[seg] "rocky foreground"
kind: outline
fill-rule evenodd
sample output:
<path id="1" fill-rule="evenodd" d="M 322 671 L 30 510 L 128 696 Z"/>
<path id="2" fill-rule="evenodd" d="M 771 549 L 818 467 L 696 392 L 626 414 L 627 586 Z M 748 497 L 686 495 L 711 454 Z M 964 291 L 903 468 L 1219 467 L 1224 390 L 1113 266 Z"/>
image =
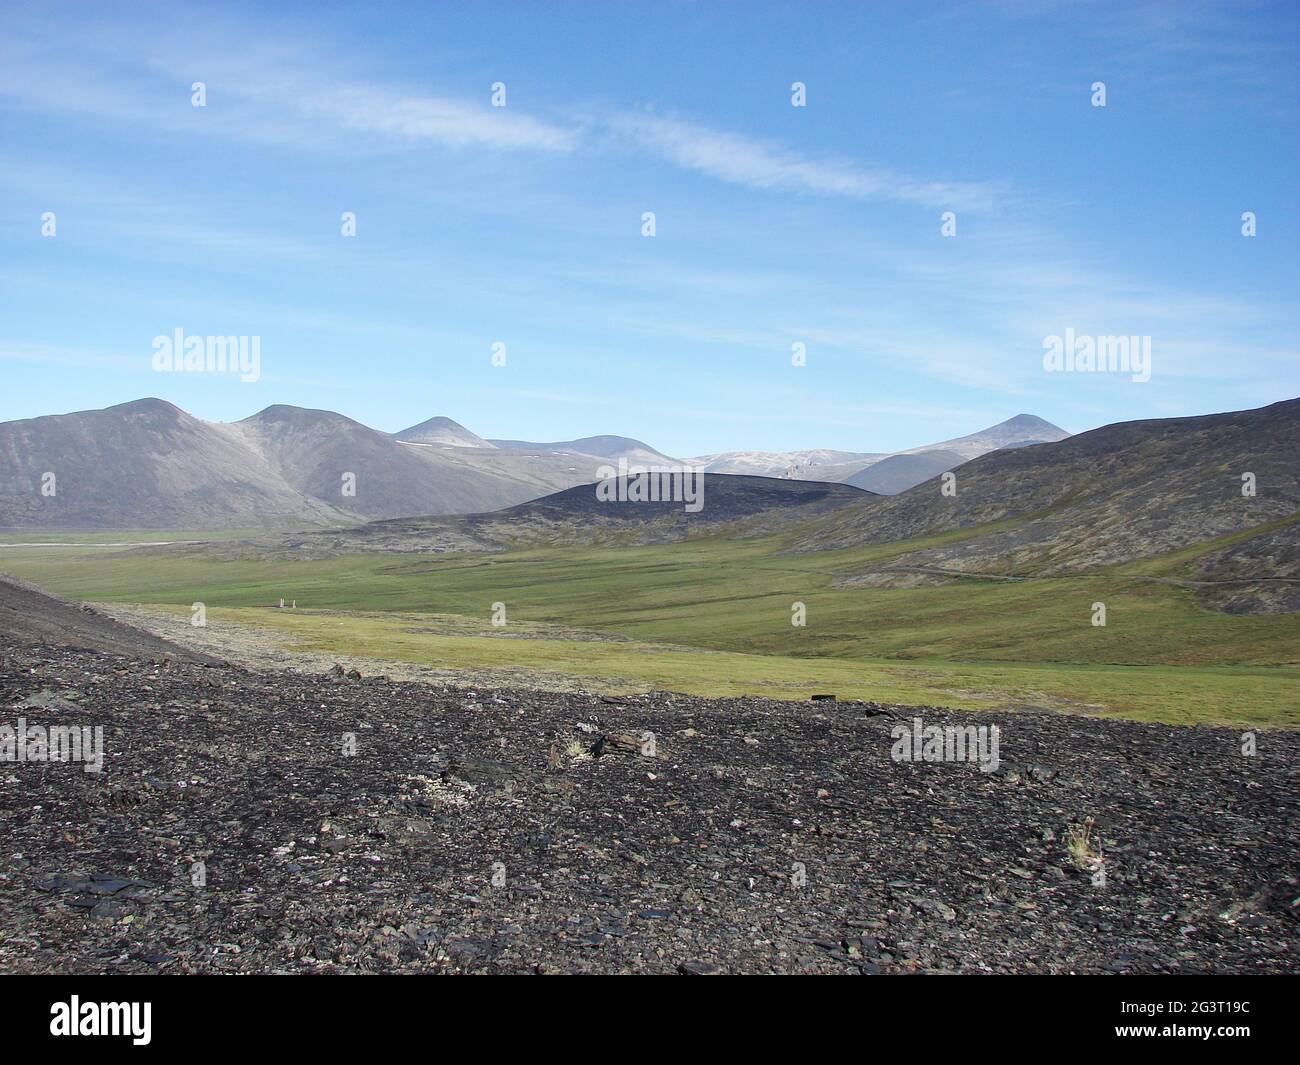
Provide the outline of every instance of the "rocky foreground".
<path id="1" fill-rule="evenodd" d="M 0 762 L 0 970 L 7 972 L 627 972 L 672 973 L 1283 972 L 1300 968 L 1300 821 L 1297 817 L 1300 735 L 1261 731 L 1255 756 L 1244 756 L 1239 732 L 1034 714 L 997 717 L 855 703 L 710 700 L 666 693 L 622 698 L 509 690 L 476 692 L 373 678 L 247 672 L 232 666 L 0 643 L 0 726 L 102 725 L 105 753 L 99 774 L 77 763 Z M 893 761 L 891 728 L 920 716 L 926 724 L 999 724 L 1001 766 Z"/>

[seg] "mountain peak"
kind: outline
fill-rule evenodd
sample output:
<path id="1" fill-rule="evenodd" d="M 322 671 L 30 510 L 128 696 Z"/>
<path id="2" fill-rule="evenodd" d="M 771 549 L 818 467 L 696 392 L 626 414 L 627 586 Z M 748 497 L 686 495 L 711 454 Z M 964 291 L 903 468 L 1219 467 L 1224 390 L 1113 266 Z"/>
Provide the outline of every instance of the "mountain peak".
<path id="1" fill-rule="evenodd" d="M 242 421 L 249 423 L 265 423 L 286 422 L 298 426 L 328 423 L 338 421 L 361 425 L 352 419 L 337 412 L 321 409 L 307 408 L 289 404 L 271 404 Z"/>
<path id="2" fill-rule="evenodd" d="M 631 463 L 654 464 L 664 463 L 670 464 L 675 461 L 642 441 L 633 438 L 606 434 L 586 437 L 573 440 L 542 442 L 515 440 L 493 439 L 492 444 L 503 449 L 518 450 L 566 452 L 593 456 L 611 461 L 625 458 Z"/>
<path id="3" fill-rule="evenodd" d="M 968 459 L 991 450 L 1020 447 L 1041 443 L 1056 442 L 1072 435 L 1068 432 L 1035 415 L 1023 413 L 974 433 L 935 444 L 909 450 L 906 454 L 942 449 L 956 451 Z"/>
<path id="4" fill-rule="evenodd" d="M 482 438 L 449 417 L 436 416 L 425 421 L 394 434 L 394 439 L 405 443 L 460 447 L 496 449 L 496 445 Z"/>
<path id="5" fill-rule="evenodd" d="M 1006 420 L 993 428 L 1012 428 L 1026 430 L 1045 430 L 1055 433 L 1070 435 L 1057 426 L 1036 415 L 1025 413 L 1020 413 Z"/>
<path id="6" fill-rule="evenodd" d="M 104 408 L 104 410 L 118 412 L 126 414 L 135 413 L 180 415 L 184 413 L 180 408 L 169 402 L 156 397 L 146 397 Z"/>

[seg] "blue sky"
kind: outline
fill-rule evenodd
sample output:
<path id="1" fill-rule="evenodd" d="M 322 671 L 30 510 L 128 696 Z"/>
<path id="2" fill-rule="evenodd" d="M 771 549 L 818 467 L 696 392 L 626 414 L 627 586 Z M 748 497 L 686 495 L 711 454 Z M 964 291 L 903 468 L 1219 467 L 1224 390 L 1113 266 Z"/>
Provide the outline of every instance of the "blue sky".
<path id="1" fill-rule="evenodd" d="M 276 401 L 332 409 L 389 432 L 442 413 L 485 435 L 548 440 L 620 432 L 679 455 L 738 449 L 895 450 L 973 431 L 1023 410 L 1077 431 L 1114 421 L 1252 407 L 1300 394 L 1300 222 L 1297 218 L 1300 5 L 1277 4 L 686 4 L 641 4 L 5 4 L 0 21 L 0 420 L 71 411 L 157 394 L 204 418 L 233 421 Z M 260 336 L 261 379 L 153 372 L 152 339 L 181 327 L 188 334 Z M 1043 339 L 1065 333 L 1152 337 L 1151 381 L 1116 373 L 1044 373 Z M 1241 212 L 1256 213 L 1258 236 L 1241 235 Z M 807 84 L 807 107 L 790 106 L 794 81 Z M 341 213 L 356 213 L 357 236 L 340 235 Z M 942 212 L 956 213 L 957 236 L 941 236 Z M 207 84 L 207 106 L 191 106 L 193 82 Z M 506 107 L 490 106 L 493 82 L 506 84 Z M 55 212 L 57 236 L 41 236 L 42 213 Z M 1091 106 L 1093 82 L 1106 83 L 1106 107 Z M 806 344 L 807 365 L 791 366 L 791 344 Z M 490 364 L 495 341 L 506 343 L 506 365 Z M 656 236 L 641 235 L 645 211 L 656 214 Z"/>

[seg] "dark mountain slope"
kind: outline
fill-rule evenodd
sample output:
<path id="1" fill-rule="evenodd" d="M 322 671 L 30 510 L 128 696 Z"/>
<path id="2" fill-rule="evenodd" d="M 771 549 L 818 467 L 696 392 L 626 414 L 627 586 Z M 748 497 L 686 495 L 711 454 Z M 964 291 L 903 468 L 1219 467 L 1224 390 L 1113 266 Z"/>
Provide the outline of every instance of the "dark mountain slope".
<path id="1" fill-rule="evenodd" d="M 702 510 L 687 513 L 682 502 L 601 502 L 592 483 L 499 511 L 473 515 L 379 521 L 353 528 L 289 538 L 297 549 L 340 551 L 363 550 L 409 551 L 497 549 L 507 545 L 531 543 L 666 542 L 683 539 L 695 532 L 725 527 L 737 537 L 782 530 L 852 505 L 871 495 L 847 485 L 758 477 L 703 474 Z"/>
<path id="2" fill-rule="evenodd" d="M 897 496 L 863 501 L 810 531 L 796 546 L 803 551 L 897 541 L 1009 519 L 1012 525 L 942 548 L 919 552 L 902 561 L 986 572 L 1060 572 L 1147 558 L 1289 516 L 1300 510 L 1300 400 L 1290 400 L 1255 410 L 1188 418 L 1118 423 L 1052 443 L 995 452 L 973 460 L 957 470 L 957 495 L 942 497 L 939 480 L 925 483 Z M 1242 496 L 1242 475 L 1254 473 L 1258 493 L 1252 498 Z M 1283 553 L 1297 550 L 1293 534 Z"/>

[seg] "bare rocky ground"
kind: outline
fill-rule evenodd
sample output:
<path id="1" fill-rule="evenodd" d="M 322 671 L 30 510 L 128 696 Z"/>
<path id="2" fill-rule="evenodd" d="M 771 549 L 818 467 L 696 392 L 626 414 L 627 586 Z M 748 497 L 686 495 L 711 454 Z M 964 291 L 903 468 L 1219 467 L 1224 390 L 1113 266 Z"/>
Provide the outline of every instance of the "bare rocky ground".
<path id="1" fill-rule="evenodd" d="M 102 724 L 108 756 L 99 775 L 73 763 L 0 763 L 0 970 L 7 972 L 805 972 L 882 974 L 924 972 L 1285 972 L 1300 963 L 1297 794 L 1300 735 L 1261 731 L 1256 756 L 1244 757 L 1238 732 L 1030 713 L 994 717 L 856 703 L 709 700 L 664 693 L 620 697 L 510 689 L 467 691 L 423 683 L 245 670 L 229 665 L 36 645 L 0 635 L 0 724 Z M 987 775 L 971 764 L 893 762 L 890 727 L 916 715 L 928 723 L 1000 724 L 1002 767 Z M 1093 817 L 1104 858 L 1104 888 L 1066 852 L 1067 829 Z M 656 755 L 641 753 L 644 732 L 655 733 Z"/>

